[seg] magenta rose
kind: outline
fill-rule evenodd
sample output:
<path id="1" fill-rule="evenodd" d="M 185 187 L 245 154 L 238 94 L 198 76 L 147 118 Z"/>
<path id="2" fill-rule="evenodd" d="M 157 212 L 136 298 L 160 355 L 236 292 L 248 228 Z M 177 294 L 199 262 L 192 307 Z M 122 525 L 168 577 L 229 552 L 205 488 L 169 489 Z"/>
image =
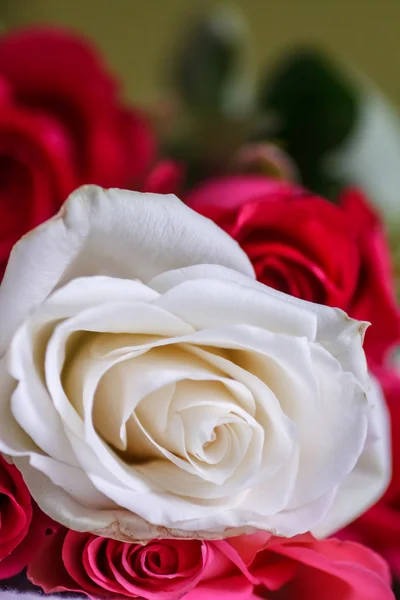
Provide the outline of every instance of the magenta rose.
<path id="1" fill-rule="evenodd" d="M 53 528 L 52 522 L 39 509 L 33 501 L 20 473 L 14 465 L 9 465 L 0 454 L 0 580 L 9 579 L 23 570 L 28 564 L 46 535 L 46 531 Z"/>
<path id="2" fill-rule="evenodd" d="M 28 572 L 28 576 L 31 582 L 41 587 L 46 593 L 66 591 L 84 593 L 93 598 L 105 597 L 158 599 L 173 600 L 180 597 L 197 584 L 208 560 L 209 547 L 206 543 L 198 540 L 155 540 L 144 546 L 136 544 L 129 544 L 87 533 L 80 533 L 61 528 L 58 532 L 48 538 L 31 563 Z"/>

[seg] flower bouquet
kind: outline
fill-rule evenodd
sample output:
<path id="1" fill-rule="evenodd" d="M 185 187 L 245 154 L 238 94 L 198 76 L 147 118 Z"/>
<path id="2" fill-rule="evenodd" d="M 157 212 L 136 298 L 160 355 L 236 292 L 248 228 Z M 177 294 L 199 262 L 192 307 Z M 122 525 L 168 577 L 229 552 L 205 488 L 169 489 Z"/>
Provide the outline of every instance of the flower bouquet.
<path id="1" fill-rule="evenodd" d="M 229 156 L 221 149 L 217 162 L 197 144 L 200 138 L 166 132 L 156 114 L 145 115 L 121 105 L 114 80 L 93 49 L 66 32 L 37 30 L 13 33 L 0 41 L 0 149 L 0 163 L 7 184 L 1 194 L 0 248 L 6 268 L 0 288 L 0 583 L 4 600 L 29 600 L 40 595 L 114 599 L 257 600 L 394 600 L 392 583 L 400 573 L 398 427 L 400 382 L 392 352 L 400 338 L 400 322 L 391 275 L 389 255 L 382 223 L 360 189 L 344 184 L 330 187 L 335 201 L 328 201 L 304 174 L 304 161 L 268 140 L 243 144 Z M 202 28 L 200 39 L 207 42 L 209 30 Z"/>

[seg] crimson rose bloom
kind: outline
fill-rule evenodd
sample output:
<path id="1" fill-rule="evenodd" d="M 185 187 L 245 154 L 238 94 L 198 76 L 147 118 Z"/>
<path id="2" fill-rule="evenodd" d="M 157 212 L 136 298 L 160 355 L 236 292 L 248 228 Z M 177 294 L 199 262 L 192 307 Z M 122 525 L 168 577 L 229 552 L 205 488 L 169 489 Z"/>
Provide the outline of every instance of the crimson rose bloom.
<path id="1" fill-rule="evenodd" d="M 47 116 L 29 111 L 15 104 L 9 84 L 2 76 L 0 71 L 0 280 L 10 251 L 15 242 L 27 231 L 53 215 L 57 210 L 68 193 L 75 187 L 76 179 L 73 172 L 69 147 L 59 125 Z"/>
<path id="2" fill-rule="evenodd" d="M 53 215 L 71 191 L 83 183 L 94 183 L 107 187 L 132 188 L 149 191 L 176 191 L 169 186 L 175 185 L 179 173 L 174 163 L 166 163 L 153 174 L 152 168 L 156 155 L 156 141 L 144 116 L 125 108 L 121 102 L 117 83 L 94 50 L 84 41 L 63 31 L 48 29 L 30 29 L 11 33 L 0 40 L 0 277 L 12 246 L 24 233 Z"/>
<path id="3" fill-rule="evenodd" d="M 388 250 L 380 221 L 360 192 L 350 189 L 343 194 L 337 206 L 293 184 L 260 176 L 242 175 L 212 180 L 200 185 L 189 193 L 187 201 L 192 208 L 213 220 L 237 240 L 252 261 L 258 279 L 267 285 L 302 299 L 341 308 L 354 318 L 372 322 L 372 327 L 367 331 L 365 347 L 371 365 L 380 364 L 389 348 L 400 339 L 400 319 L 394 296 Z"/>
<path id="4" fill-rule="evenodd" d="M 389 563 L 396 578 L 400 580 L 400 376 L 398 372 L 381 369 L 377 374 L 384 391 L 391 418 L 392 440 L 392 465 L 393 473 L 390 485 L 385 495 L 377 504 L 339 534 L 344 539 L 351 539 L 366 544 L 381 554 Z"/>
<path id="5" fill-rule="evenodd" d="M 45 536 L 47 528 L 52 528 L 52 522 L 38 508 L 32 501 L 31 497 L 19 471 L 14 466 L 7 463 L 0 454 L 0 580 L 7 579 L 19 573 L 29 562 L 35 553 L 39 544 Z"/>
<path id="6" fill-rule="evenodd" d="M 28 576 L 32 582 L 43 588 L 46 593 L 61 591 L 83 592 L 90 597 L 165 599 L 174 600 L 183 596 L 188 600 L 248 600 L 252 598 L 267 598 L 271 600 L 309 600 L 316 597 L 320 600 L 393 600 L 388 567 L 384 561 L 369 550 L 357 544 L 332 540 L 318 541 L 308 534 L 289 539 L 278 538 L 264 532 L 220 541 L 178 540 L 154 540 L 145 546 L 125 543 L 88 534 L 69 531 L 63 528 L 47 539 L 29 567 Z"/>

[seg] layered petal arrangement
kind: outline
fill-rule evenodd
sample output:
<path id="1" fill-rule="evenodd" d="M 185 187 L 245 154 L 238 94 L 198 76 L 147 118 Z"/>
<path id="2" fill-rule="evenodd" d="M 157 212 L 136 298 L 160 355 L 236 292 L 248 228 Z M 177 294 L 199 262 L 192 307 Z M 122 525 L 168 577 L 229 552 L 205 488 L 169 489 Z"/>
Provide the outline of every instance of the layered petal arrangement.
<path id="1" fill-rule="evenodd" d="M 266 534 L 254 534 L 215 542 L 195 540 L 157 540 L 141 546 L 62 529 L 55 535 L 50 537 L 30 565 L 28 576 L 46 592 L 81 592 L 92 598 L 114 597 L 175 600 L 185 594 L 186 600 L 250 600 L 264 598 L 271 600 L 308 600 L 314 597 L 324 600 L 394 600 L 389 586 L 390 578 L 388 567 L 382 559 L 360 545 L 336 540 L 318 541 L 308 534 L 287 540 Z"/>
<path id="2" fill-rule="evenodd" d="M 259 529 L 290 537 L 312 529 L 326 536 L 365 510 L 382 492 L 390 477 L 387 420 L 379 386 L 369 378 L 362 344 L 365 326 L 339 310 L 301 301 L 255 282 L 250 262 L 238 245 L 215 225 L 187 208 L 178 199 L 87 186 L 73 193 L 58 216 L 27 235 L 14 248 L 0 292 L 1 330 L 1 373 L 0 446 L 20 470 L 37 504 L 54 520 L 74 530 L 94 533 L 124 541 L 141 542 L 159 538 L 217 539 Z"/>

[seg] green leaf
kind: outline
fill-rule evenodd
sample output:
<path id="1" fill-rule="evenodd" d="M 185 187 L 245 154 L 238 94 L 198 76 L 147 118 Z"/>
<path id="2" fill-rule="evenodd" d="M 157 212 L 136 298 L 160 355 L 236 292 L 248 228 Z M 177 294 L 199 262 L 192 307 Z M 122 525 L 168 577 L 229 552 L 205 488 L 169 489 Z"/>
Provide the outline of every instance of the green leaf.
<path id="1" fill-rule="evenodd" d="M 336 64 L 325 54 L 313 48 L 296 49 L 278 65 L 273 72 L 268 74 L 262 86 L 260 97 L 260 107 L 263 112 L 273 114 L 277 121 L 275 136 L 283 140 L 285 147 L 295 160 L 300 168 L 312 169 L 313 165 L 321 160 L 321 155 L 339 146 L 351 132 L 357 118 L 358 110 L 358 97 L 356 89 Z"/>

